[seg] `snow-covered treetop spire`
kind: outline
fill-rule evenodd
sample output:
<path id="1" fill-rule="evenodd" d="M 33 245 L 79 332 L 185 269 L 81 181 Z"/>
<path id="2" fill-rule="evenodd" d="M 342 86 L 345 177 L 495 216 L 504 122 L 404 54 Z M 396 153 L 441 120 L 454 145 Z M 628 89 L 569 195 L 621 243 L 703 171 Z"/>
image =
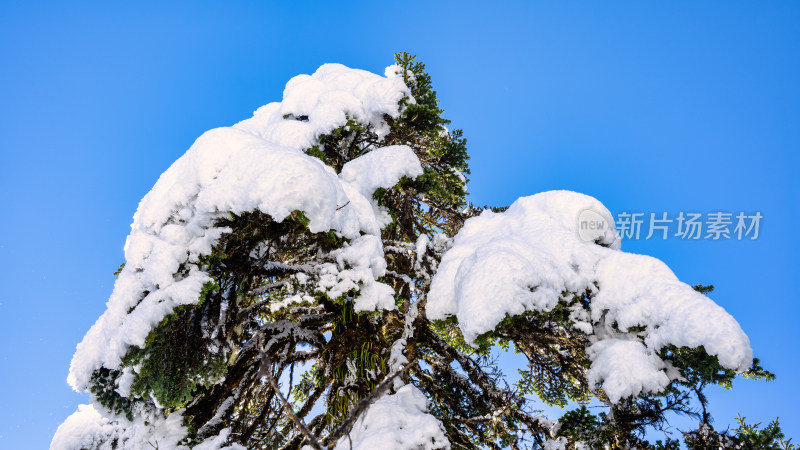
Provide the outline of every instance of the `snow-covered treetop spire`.
<path id="1" fill-rule="evenodd" d="M 252 448 L 441 448 L 509 445 L 552 448 L 611 439 L 637 446 L 645 423 L 642 413 L 666 395 L 674 411 L 687 412 L 689 395 L 673 397 L 691 388 L 703 403 L 702 386 L 730 381 L 738 372 L 767 376 L 753 361 L 749 341 L 735 320 L 713 301 L 682 282 L 658 259 L 621 252 L 611 213 L 593 197 L 566 191 L 547 192 L 519 199 L 508 208 L 475 208 L 466 202 L 467 146 L 460 130 L 449 131 L 424 66 L 411 55 L 401 52 L 383 76 L 326 63 L 314 73 L 289 80 L 281 102 L 267 104 L 239 124 L 207 131 L 160 178 L 138 207 L 125 248 L 125 262 L 104 312 L 77 347 L 67 379 L 74 389 L 92 393 L 92 406 L 81 406 L 57 431 L 51 449 L 145 448 L 214 450 Z M 597 397 L 610 411 L 591 440 L 532 412 L 530 394 L 551 405 Z M 517 387 L 505 386 L 489 356 L 498 346 L 522 352 L 529 362 Z M 586 210 L 608 226 L 591 239 L 582 240 L 577 218 Z"/>
<path id="2" fill-rule="evenodd" d="M 149 332 L 178 306 L 197 303 L 204 285 L 213 281 L 201 267 L 201 262 L 228 229 L 215 225 L 217 220 L 257 209 L 279 222 L 295 211 L 303 211 L 311 233 L 333 230 L 350 239 L 358 238 L 362 232 L 378 235 L 383 217 L 370 203 L 374 189 L 392 187 L 401 177 L 421 175 L 422 170 L 418 160 L 408 147 L 396 146 L 384 148 L 364 159 L 353 161 L 341 178 L 320 160 L 303 152 L 318 143 L 320 137 L 354 120 L 374 129 L 379 138 L 389 132 L 384 116 L 398 118 L 405 101 L 414 102 L 401 77 L 385 77 L 335 64 L 325 64 L 312 75 L 300 75 L 287 82 L 283 102 L 268 104 L 258 109 L 252 117 L 233 126 L 208 131 L 164 173 L 139 205 L 125 247 L 126 261 L 104 313 L 79 345 L 71 365 L 69 382 L 77 390 L 88 388 L 92 372 L 101 367 L 118 370 L 129 347 L 143 347 Z M 373 245 L 368 249 L 376 259 L 382 259 L 382 249 Z M 376 276 L 381 275 L 378 263 Z"/>

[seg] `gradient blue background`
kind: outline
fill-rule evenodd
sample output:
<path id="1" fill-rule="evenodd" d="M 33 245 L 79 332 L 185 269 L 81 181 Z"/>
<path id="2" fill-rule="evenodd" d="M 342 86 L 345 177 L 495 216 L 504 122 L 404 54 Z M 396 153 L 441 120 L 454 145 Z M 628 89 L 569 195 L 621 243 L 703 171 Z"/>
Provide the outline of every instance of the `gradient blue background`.
<path id="1" fill-rule="evenodd" d="M 673 2 L 669 5 L 639 2 L 538 4 L 391 2 L 280 5 L 257 2 L 189 2 L 167 6 L 157 2 L 130 4 L 5 2 L 0 7 L 0 196 L 0 449 L 46 448 L 57 426 L 89 397 L 72 392 L 65 380 L 75 346 L 105 308 L 136 204 L 161 174 L 205 130 L 238 122 L 264 103 L 280 100 L 284 83 L 295 74 L 313 72 L 321 63 L 336 62 L 381 73 L 396 50 L 414 52 L 427 64 L 447 117 L 465 131 L 472 157 L 471 200 L 478 204 L 506 205 L 518 197 L 552 189 L 570 189 L 597 197 L 613 212 L 760 211 L 764 216 L 758 241 L 641 240 L 624 244 L 625 249 L 662 258 L 685 282 L 717 285 L 713 298 L 739 320 L 763 364 L 779 376 L 773 383 L 737 380 L 732 391 L 712 390 L 712 407 L 718 429 L 731 424 L 738 412 L 763 423 L 779 415 L 787 435 L 800 439 L 798 365 L 798 225 L 796 176 L 800 138 L 800 2 Z"/>

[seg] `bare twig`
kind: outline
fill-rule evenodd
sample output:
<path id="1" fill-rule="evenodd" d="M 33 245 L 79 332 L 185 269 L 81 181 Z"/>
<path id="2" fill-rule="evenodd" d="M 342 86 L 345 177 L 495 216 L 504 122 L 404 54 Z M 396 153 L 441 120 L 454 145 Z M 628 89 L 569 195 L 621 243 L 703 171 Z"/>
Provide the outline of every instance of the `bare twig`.
<path id="1" fill-rule="evenodd" d="M 288 415 L 292 421 L 306 438 L 312 447 L 317 450 L 323 450 L 323 448 L 313 435 L 308 429 L 303 420 L 297 417 L 291 406 L 282 394 L 276 381 L 269 368 L 271 365 L 267 356 L 263 354 L 264 364 L 263 371 L 268 379 L 269 382 L 277 397 L 283 405 Z"/>
<path id="2" fill-rule="evenodd" d="M 287 283 L 285 280 L 280 282 L 270 283 L 253 289 L 246 294 L 249 296 L 258 296 L 278 288 L 285 286 Z"/>

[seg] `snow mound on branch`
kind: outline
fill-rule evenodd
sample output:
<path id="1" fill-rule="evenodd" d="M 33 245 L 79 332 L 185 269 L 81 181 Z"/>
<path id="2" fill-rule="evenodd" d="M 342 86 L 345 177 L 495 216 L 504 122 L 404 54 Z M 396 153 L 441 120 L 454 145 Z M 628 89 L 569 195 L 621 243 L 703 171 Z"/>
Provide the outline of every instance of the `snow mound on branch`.
<path id="1" fill-rule="evenodd" d="M 450 445 L 444 434 L 443 426 L 435 417 L 427 413 L 428 401 L 424 394 L 412 385 L 404 385 L 393 394 L 383 396 L 373 403 L 366 412 L 359 417 L 350 434 L 339 439 L 333 450 L 365 450 L 382 449 L 387 450 L 426 449 L 449 449 Z"/>
<path id="2" fill-rule="evenodd" d="M 363 195 L 369 198 L 378 188 L 391 186 L 408 173 L 410 167 L 420 166 L 420 170 L 412 175 L 417 176 L 423 174 L 418 159 L 408 146 L 388 146 L 370 152 L 344 165 L 341 172 L 341 178 L 352 185 Z M 373 170 L 376 167 L 382 167 L 380 171 Z"/>
<path id="3" fill-rule="evenodd" d="M 592 364 L 587 376 L 590 385 L 602 384 L 611 401 L 616 403 L 620 399 L 635 395 L 642 391 L 653 391 L 666 386 L 670 380 L 664 371 L 665 365 L 658 356 L 649 351 L 640 341 L 633 339 L 617 339 L 611 338 L 601 340 L 589 347 L 588 351 Z"/>
<path id="4" fill-rule="evenodd" d="M 422 175 L 422 167 L 410 147 L 394 146 L 374 150 L 346 164 L 342 176 L 304 151 L 317 144 L 320 136 L 346 124 L 350 118 L 376 131 L 379 137 L 388 132 L 385 116 L 396 118 L 401 112 L 401 101 L 414 102 L 401 77 L 385 77 L 335 64 L 326 64 L 311 75 L 299 75 L 288 82 L 282 103 L 271 103 L 258 109 L 251 118 L 229 127 L 210 130 L 199 138 L 161 177 L 139 205 L 125 247 L 126 263 L 116 282 L 106 310 L 77 347 L 67 381 L 77 390 L 87 389 L 93 371 L 101 367 L 117 369 L 130 346 L 143 346 L 148 333 L 177 306 L 197 303 L 203 286 L 212 280 L 197 264 L 229 229 L 214 226 L 217 220 L 257 209 L 280 222 L 296 209 L 305 213 L 311 232 L 333 231 L 353 241 L 340 255 L 353 267 L 331 265 L 328 270 L 330 289 L 358 288 L 362 292 L 356 303 L 357 309 L 394 308 L 390 287 L 375 281 L 385 270 L 383 248 L 372 242 L 386 223 L 386 213 L 371 200 L 374 189 L 392 187 L 401 177 Z"/>
<path id="5" fill-rule="evenodd" d="M 160 450 L 190 450 L 187 446 L 178 444 L 189 432 L 182 424 L 183 417 L 178 411 L 165 418 L 161 417 L 151 418 L 152 422 L 146 425 L 143 421 L 131 422 L 113 415 L 108 417 L 90 405 L 79 405 L 78 410 L 67 418 L 58 428 L 50 446 L 50 450 L 96 449 L 101 450 L 137 450 L 156 447 Z M 223 445 L 230 433 L 230 429 L 225 429 L 220 434 L 193 447 L 196 450 L 245 450 L 241 445 L 235 444 L 228 446 Z"/>
<path id="6" fill-rule="evenodd" d="M 592 345 L 587 349 L 592 364 L 587 376 L 591 382 L 602 386 L 612 402 L 640 392 L 657 392 L 667 386 L 672 376 L 656 353 L 667 345 L 694 347 L 702 346 L 726 368 L 745 371 L 751 363 L 752 355 L 749 340 L 733 317 L 711 300 L 678 280 L 665 264 L 654 258 L 619 251 L 619 241 L 610 212 L 594 198 L 569 191 L 551 191 L 519 199 L 504 213 L 483 212 L 480 216 L 469 219 L 454 239 L 453 246 L 443 257 L 428 296 L 427 312 L 430 319 L 443 319 L 454 314 L 467 342 L 473 342 L 481 334 L 491 330 L 506 317 L 530 311 L 550 311 L 562 299 L 569 300 L 575 294 L 592 293 L 590 314 L 576 306 L 572 317 L 575 328 L 589 334 Z M 579 217 L 586 209 L 606 222 L 607 228 L 592 243 L 582 240 L 579 233 Z M 645 327 L 643 332 L 627 332 L 633 327 Z"/>
<path id="7" fill-rule="evenodd" d="M 517 315 L 529 310 L 549 310 L 554 307 L 563 291 L 580 292 L 590 289 L 592 285 L 594 268 L 604 247 L 582 243 L 576 231 L 578 212 L 585 209 L 597 210 L 608 223 L 614 223 L 611 214 L 598 202 L 589 196 L 563 191 L 541 194 L 519 199 L 504 213 L 483 212 L 479 217 L 469 219 L 455 237 L 452 247 L 445 254 L 433 279 L 428 298 L 427 311 L 429 319 L 442 319 L 449 315 L 456 315 L 465 338 L 471 342 L 480 334 L 490 330 L 508 314 Z M 616 231 L 611 231 L 604 237 L 603 244 L 619 247 Z"/>

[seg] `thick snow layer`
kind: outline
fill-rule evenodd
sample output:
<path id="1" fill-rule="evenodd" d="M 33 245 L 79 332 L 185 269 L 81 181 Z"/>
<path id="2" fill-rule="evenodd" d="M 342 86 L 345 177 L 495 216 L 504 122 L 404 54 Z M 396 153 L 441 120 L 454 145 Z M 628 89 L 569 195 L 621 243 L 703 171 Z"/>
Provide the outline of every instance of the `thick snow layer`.
<path id="1" fill-rule="evenodd" d="M 642 391 L 655 391 L 667 386 L 670 380 L 663 370 L 665 366 L 659 357 L 650 352 L 642 343 L 634 339 L 611 339 L 602 340 L 590 346 L 588 352 L 592 365 L 587 374 L 587 379 L 591 385 L 602 384 L 611 401 L 615 403 L 623 398 L 637 394 Z"/>
<path id="2" fill-rule="evenodd" d="M 415 177 L 423 174 L 423 170 L 418 159 L 412 150 L 406 146 L 388 146 L 370 152 L 345 164 L 342 169 L 340 176 L 342 180 L 351 184 L 364 196 L 368 198 L 380 187 L 393 186 L 403 176 L 410 176 Z"/>
<path id="3" fill-rule="evenodd" d="M 656 353 L 667 345 L 695 347 L 704 346 L 707 352 L 718 357 L 721 364 L 729 369 L 744 370 L 751 364 L 752 356 L 749 340 L 735 320 L 723 309 L 679 280 L 663 263 L 654 258 L 619 251 L 619 241 L 611 215 L 601 203 L 590 197 L 569 191 L 553 191 L 519 199 L 504 213 L 485 212 L 467 221 L 454 240 L 453 246 L 443 257 L 428 296 L 427 312 L 430 319 L 441 319 L 454 314 L 468 343 L 493 328 L 506 317 L 529 311 L 550 311 L 564 294 L 567 300 L 574 294 L 593 293 L 590 314 L 577 307 L 572 316 L 576 328 L 589 334 L 593 343 L 588 350 L 592 365 L 588 375 L 591 382 L 602 386 L 612 401 L 641 392 L 657 392 L 664 388 L 672 377 Z M 589 216 L 605 222 L 605 226 L 588 241 L 581 238 L 579 217 L 587 217 L 586 210 L 592 211 Z M 633 327 L 646 327 L 644 332 L 626 332 Z"/>
<path id="4" fill-rule="evenodd" d="M 603 247 L 582 242 L 575 231 L 578 213 L 582 209 L 599 210 L 609 223 L 614 223 L 611 215 L 599 202 L 589 196 L 563 191 L 540 194 L 519 199 L 505 213 L 494 213 L 487 210 L 479 216 L 468 220 L 456 236 L 452 248 L 445 254 L 433 279 L 428 297 L 427 312 L 431 319 L 441 319 L 449 315 L 456 315 L 466 339 L 471 342 L 480 334 L 490 330 L 508 314 L 513 315 L 520 314 L 527 310 L 548 310 L 554 307 L 563 291 L 580 292 L 592 288 L 594 268 Z M 607 245 L 619 246 L 615 231 L 610 229 L 602 242 Z"/>
<path id="5" fill-rule="evenodd" d="M 114 427 L 109 420 L 104 417 L 94 409 L 93 405 L 79 405 L 77 411 L 71 415 L 59 426 L 51 443 L 50 450 L 65 450 L 101 448 L 104 443 L 107 448 L 111 449 L 111 443 L 105 440 L 106 437 L 112 435 L 114 431 Z"/>
<path id="6" fill-rule="evenodd" d="M 385 450 L 430 449 L 449 449 L 450 445 L 444 434 L 443 426 L 435 417 L 427 413 L 427 397 L 413 385 L 404 385 L 393 394 L 385 395 L 374 402 L 369 408 L 356 422 L 349 436 L 342 437 L 334 448 L 336 450 L 368 450 L 381 449 Z"/>
<path id="7" fill-rule="evenodd" d="M 341 177 L 318 159 L 302 152 L 316 144 L 320 136 L 346 124 L 349 118 L 370 126 L 381 136 L 388 132 L 384 116 L 397 117 L 401 111 L 401 100 L 414 101 L 400 76 L 385 77 L 335 64 L 326 64 L 311 75 L 299 75 L 288 82 L 282 102 L 264 105 L 251 118 L 233 126 L 208 131 L 161 176 L 151 191 L 140 202 L 125 248 L 126 264 L 115 285 L 105 311 L 78 346 L 71 365 L 68 381 L 77 391 L 86 389 L 93 371 L 103 366 L 117 370 L 129 346 L 142 346 L 148 333 L 178 305 L 197 303 L 203 285 L 212 280 L 196 266 L 201 256 L 208 254 L 227 229 L 213 226 L 218 219 L 258 209 L 280 222 L 296 209 L 305 212 L 311 232 L 334 230 L 353 242 L 339 253 L 341 265 L 329 267 L 328 290 L 361 289 L 361 297 L 356 300 L 358 310 L 394 307 L 391 287 L 374 281 L 386 270 L 382 247 L 374 238 L 386 222 L 385 214 L 372 202 L 372 193 L 379 187 L 392 187 L 402 176 L 415 177 L 422 173 L 421 164 L 409 147 L 393 146 L 374 150 L 346 164 Z"/>
<path id="8" fill-rule="evenodd" d="M 67 418 L 58 428 L 50 446 L 50 450 L 74 450 L 78 449 L 103 450 L 139 450 L 149 448 L 157 448 L 161 450 L 186 450 L 190 448 L 178 443 L 187 435 L 187 429 L 182 425 L 183 417 L 178 411 L 165 418 L 156 416 L 150 417 L 148 423 L 141 421 L 131 422 L 113 415 L 106 416 L 91 405 L 79 405 L 78 410 Z M 235 444 L 228 446 L 224 445 L 231 430 L 225 429 L 218 435 L 209 439 L 194 447 L 195 450 L 245 450 L 241 445 Z"/>
<path id="9" fill-rule="evenodd" d="M 319 268 L 320 278 L 318 290 L 324 292 L 331 298 L 336 298 L 353 289 L 357 289 L 362 285 L 359 297 L 355 299 L 355 308 L 357 312 L 369 310 L 383 309 L 388 310 L 395 309 L 393 289 L 385 284 L 373 280 L 385 274 L 386 267 L 381 240 L 378 236 L 370 235 L 365 235 L 356 239 L 346 246 L 330 253 L 336 262 L 321 264 Z"/>
<path id="10" fill-rule="evenodd" d="M 560 437 L 554 440 L 547 440 L 543 445 L 543 450 L 566 450 L 567 440 L 565 437 Z"/>

